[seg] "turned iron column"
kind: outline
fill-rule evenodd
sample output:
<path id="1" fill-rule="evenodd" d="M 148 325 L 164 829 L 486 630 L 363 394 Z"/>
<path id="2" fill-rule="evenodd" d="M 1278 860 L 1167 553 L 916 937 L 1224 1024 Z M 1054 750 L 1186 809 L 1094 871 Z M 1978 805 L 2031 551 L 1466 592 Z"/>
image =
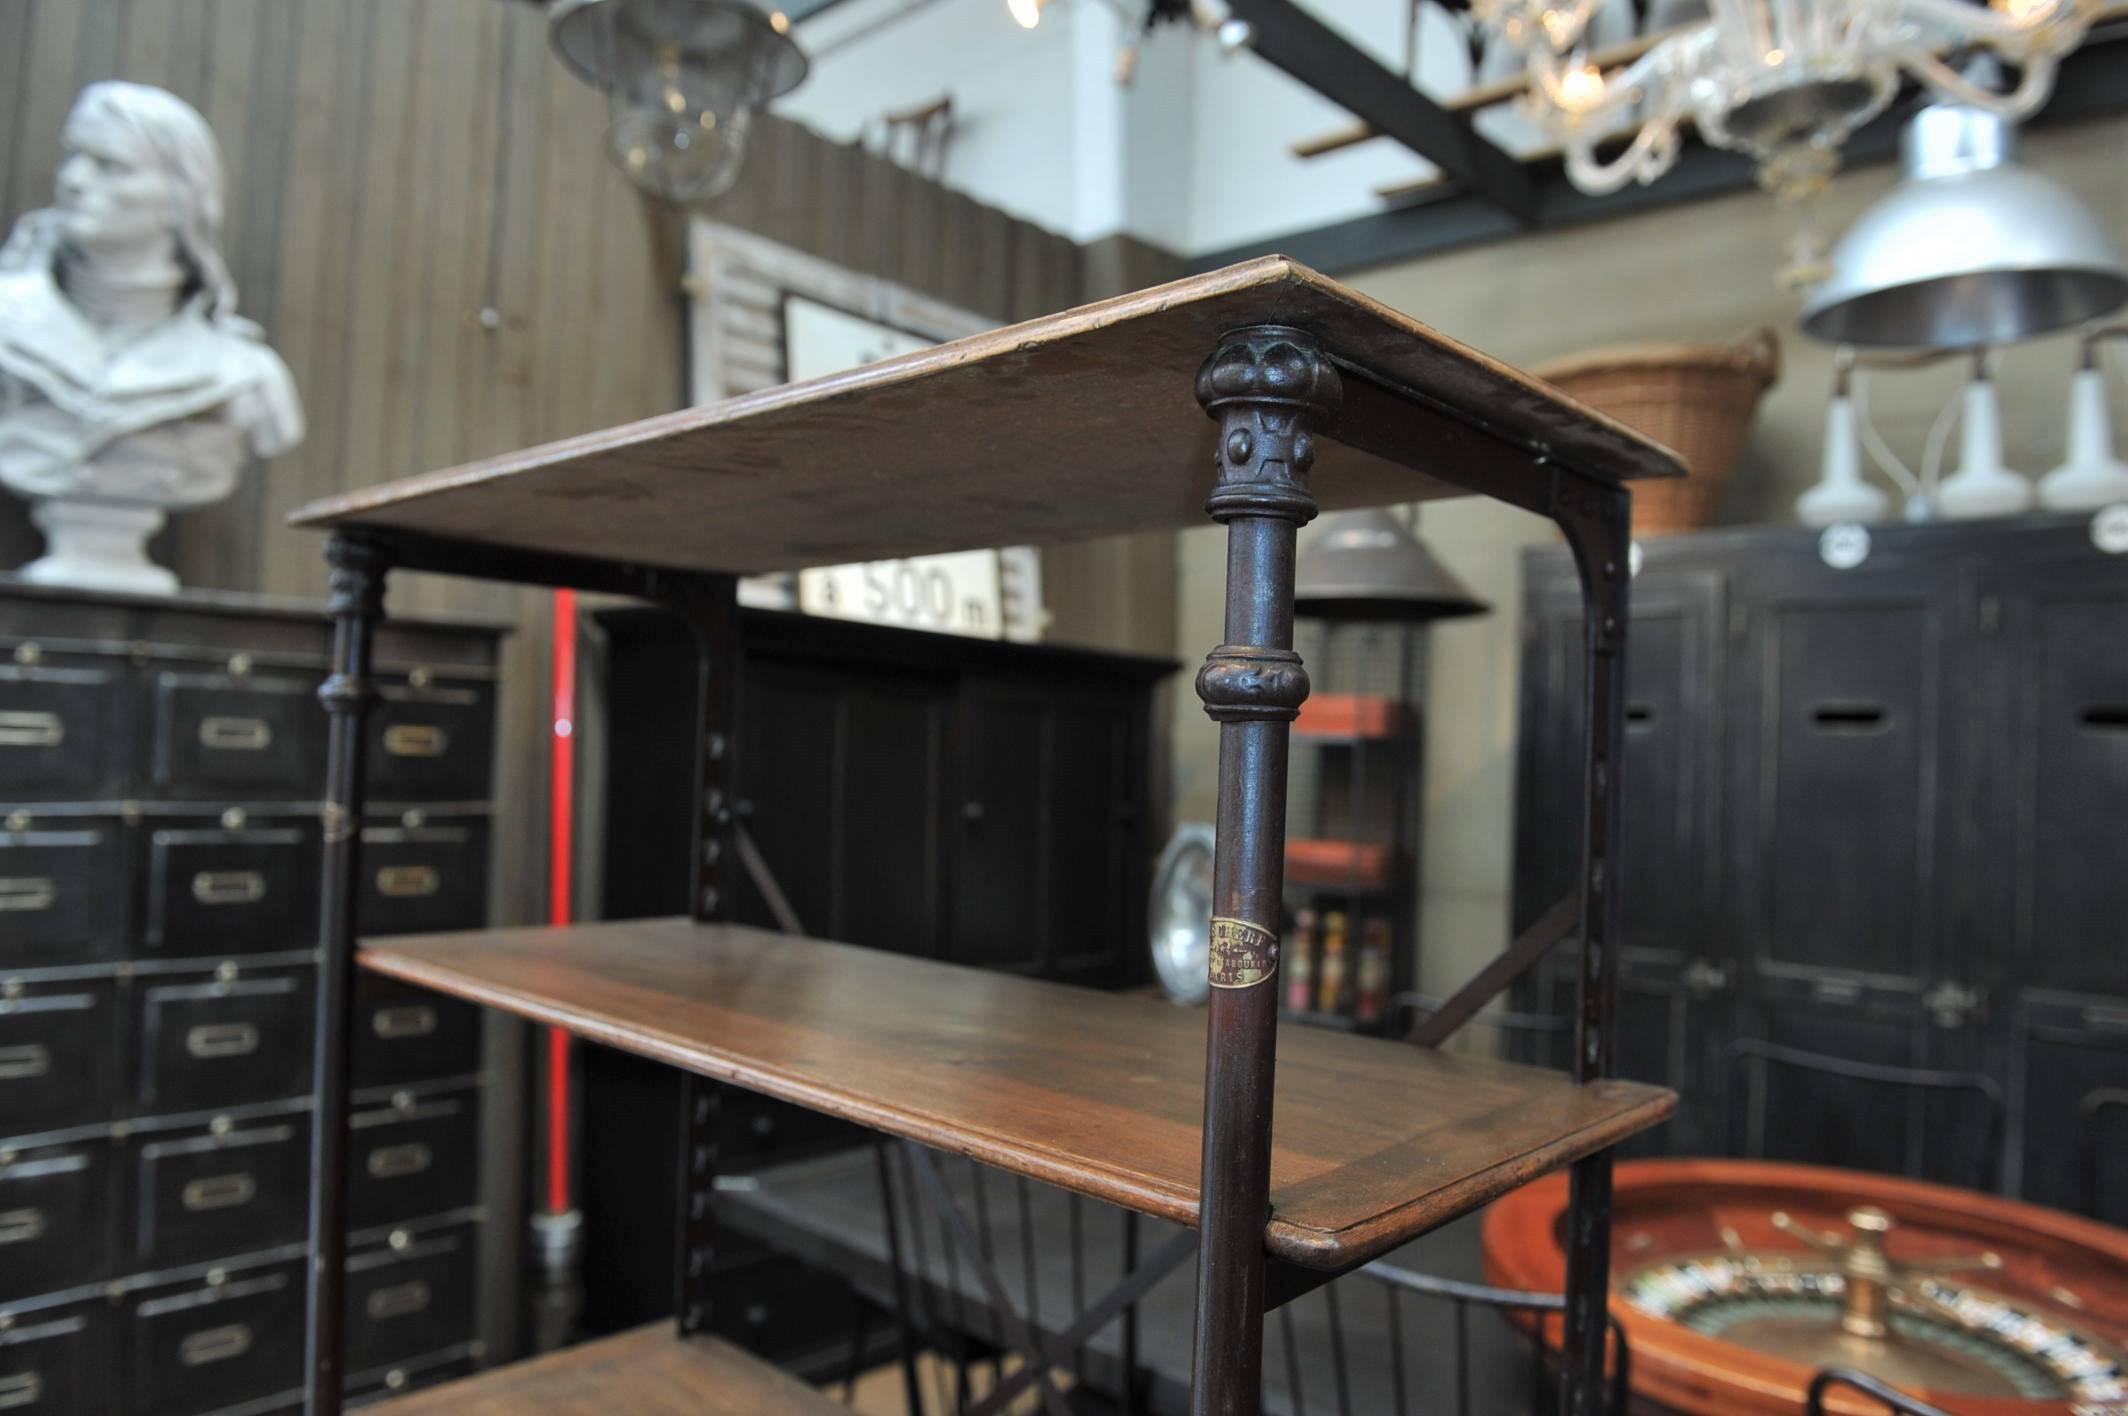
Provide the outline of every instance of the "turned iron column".
<path id="1" fill-rule="evenodd" d="M 314 1110 L 311 1118 L 309 1231 L 311 1252 L 305 1348 L 307 1416 L 336 1416 L 341 1407 L 347 1117 L 349 1108 L 351 1018 L 368 711 L 377 693 L 370 675 L 375 631 L 382 618 L 389 554 L 375 542 L 336 534 L 325 548 L 331 566 L 329 612 L 334 624 L 332 671 L 318 692 L 329 719 L 325 797 L 321 807 L 323 858 L 314 1040 Z"/>
<path id="2" fill-rule="evenodd" d="M 1191 1412 L 1196 1416 L 1253 1416 L 1260 1410 L 1264 1280 L 1264 1231 L 1267 1220 L 1290 724 L 1308 693 L 1308 679 L 1292 644 L 1295 534 L 1316 513 L 1308 479 L 1316 435 L 1331 423 L 1341 400 L 1341 381 L 1313 337 L 1296 329 L 1261 325 L 1228 333 L 1198 374 L 1197 399 L 1218 423 L 1217 480 L 1206 510 L 1228 529 L 1225 639 L 1199 671 L 1197 690 L 1220 733 L 1201 1185 L 1200 1242 Z"/>

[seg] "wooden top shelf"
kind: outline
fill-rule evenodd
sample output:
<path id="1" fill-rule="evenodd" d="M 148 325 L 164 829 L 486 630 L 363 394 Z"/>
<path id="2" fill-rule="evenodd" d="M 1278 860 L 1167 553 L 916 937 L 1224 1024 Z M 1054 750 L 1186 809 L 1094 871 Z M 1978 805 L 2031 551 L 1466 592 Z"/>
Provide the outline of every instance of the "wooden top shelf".
<path id="1" fill-rule="evenodd" d="M 668 919 L 376 939 L 359 956 L 370 969 L 574 1032 L 586 1038 L 1166 1219 L 1196 1223 L 1205 1016 L 1141 996 L 1105 993 L 737 926 Z M 1473 1209 L 1540 1174 L 1657 1123 L 1674 1109 L 1674 1093 L 1625 1081 L 1577 1087 L 1561 1074 L 1297 1027 L 1280 1036 L 1267 1248 L 1278 1258 L 1340 1272 Z"/>
<path id="2" fill-rule="evenodd" d="M 664 1322 L 584 1343 L 402 1397 L 390 1405 L 394 1416 L 593 1416 L 831 1416 L 848 1416 L 842 1404 L 719 1338 L 680 1336 L 672 1323 Z"/>
<path id="3" fill-rule="evenodd" d="M 1312 482 L 1324 510 L 1476 492 L 1498 495 L 1556 465 L 1605 482 L 1681 472 L 1673 455 L 1545 385 L 1283 257 L 1268 257 L 853 370 L 313 502 L 291 518 L 297 526 L 370 529 L 403 540 L 478 544 L 683 571 L 749 573 L 1007 544 L 1054 542 L 1204 524 L 1215 428 L 1194 399 L 1194 376 L 1225 331 L 1260 323 L 1290 324 L 1319 338 L 1344 376 L 1343 411 L 1323 442 Z"/>

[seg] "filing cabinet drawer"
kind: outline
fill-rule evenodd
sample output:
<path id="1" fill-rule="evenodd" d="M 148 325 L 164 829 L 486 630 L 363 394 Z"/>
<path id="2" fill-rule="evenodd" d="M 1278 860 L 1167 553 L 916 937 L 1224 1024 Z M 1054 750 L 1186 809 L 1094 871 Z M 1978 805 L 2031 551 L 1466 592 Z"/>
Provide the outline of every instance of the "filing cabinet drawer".
<path id="1" fill-rule="evenodd" d="M 477 1358 L 459 1346 L 394 1364 L 384 1368 L 351 1374 L 345 1386 L 345 1405 L 349 1408 L 365 1407 L 473 1374 L 477 1367 Z"/>
<path id="2" fill-rule="evenodd" d="M 124 1337 L 126 1351 L 119 1367 L 128 1390 L 124 1410 L 136 1416 L 193 1416 L 300 1390 L 303 1378 L 304 1292 L 300 1260 L 263 1268 L 232 1272 L 215 1281 L 172 1287 L 136 1296 L 128 1307 Z"/>
<path id="3" fill-rule="evenodd" d="M 359 1089 L 476 1073 L 481 1067 L 481 1010 L 473 1005 L 367 971 L 358 971 L 355 986 L 353 1085 Z"/>
<path id="4" fill-rule="evenodd" d="M 419 670 L 406 678 L 381 677 L 379 698 L 370 711 L 367 771 L 370 799 L 387 802 L 478 801 L 487 799 L 494 746 L 494 689 L 488 681 L 431 680 Z"/>
<path id="5" fill-rule="evenodd" d="M 126 666 L 122 661 L 85 655 L 54 656 L 22 643 L 0 658 L 0 800 L 111 800 L 121 796 L 126 773 L 125 749 L 133 736 L 123 730 Z"/>
<path id="6" fill-rule="evenodd" d="M 164 957 L 222 956 L 307 949 L 315 945 L 318 929 L 321 848 L 316 818 L 246 816 L 233 808 L 211 823 L 157 823 L 146 829 L 146 901 L 142 937 L 146 953 Z"/>
<path id="7" fill-rule="evenodd" d="M 316 695 L 319 679 L 308 674 L 207 672 L 166 667 L 152 674 L 151 791 L 155 796 L 191 799 L 221 797 L 315 800 L 322 794 L 325 718 Z"/>
<path id="8" fill-rule="evenodd" d="M 126 923 L 126 827 L 117 816 L 60 816 L 18 807 L 0 810 L 0 969 L 57 967 L 114 960 L 123 954 Z"/>
<path id="9" fill-rule="evenodd" d="M 847 1282 L 838 1275 L 783 1255 L 772 1255 L 719 1272 L 711 1283 L 710 1330 L 772 1360 L 790 1358 L 847 1332 L 852 1300 Z"/>
<path id="10" fill-rule="evenodd" d="M 473 1333 L 479 1226 L 468 1222 L 425 1234 L 394 1231 L 393 1241 L 349 1256 L 347 1263 L 344 1370 L 359 1372 L 412 1359 L 424 1353 L 469 1340 Z"/>
<path id="11" fill-rule="evenodd" d="M 364 827 L 361 857 L 362 895 L 358 905 L 360 930 L 365 935 L 436 932 L 477 927 L 485 917 L 489 824 L 484 816 L 427 817 L 415 810 L 390 823 L 375 822 Z"/>
<path id="12" fill-rule="evenodd" d="M 116 1060 L 121 1034 L 118 1018 L 118 984 L 110 978 L 59 982 L 23 982 L 15 979 L 0 984 L 0 1135 L 20 1134 L 107 1117 L 113 1109 L 118 1077 Z"/>
<path id="13" fill-rule="evenodd" d="M 117 1212 L 112 1142 L 96 1138 L 74 1143 L 0 1151 L 0 1301 L 99 1282 L 115 1276 L 113 1223 Z M 0 1413 L 11 1409 L 0 1399 Z"/>
<path id="14" fill-rule="evenodd" d="M 0 1412 L 10 1416 L 74 1416 L 107 1411 L 106 1384 L 111 1367 L 109 1311 L 101 1298 L 20 1313 L 0 1333 Z"/>
<path id="15" fill-rule="evenodd" d="M 477 1199 L 480 1088 L 474 1087 L 424 1095 L 402 1092 L 384 1104 L 357 1102 L 349 1120 L 347 1213 L 349 1229 L 360 1230 L 471 1206 Z"/>
<path id="16" fill-rule="evenodd" d="M 308 1116 L 297 1114 L 240 1120 L 226 1118 L 178 1130 L 137 1133 L 129 1138 L 132 1236 L 128 1265 L 133 1272 L 166 1269 L 304 1240 L 307 1232 Z"/>
<path id="17" fill-rule="evenodd" d="M 312 969 L 286 966 L 252 973 L 225 966 L 213 973 L 146 975 L 135 980 L 138 1056 L 133 1092 L 135 1114 L 196 1110 L 297 1096 L 310 1088 L 312 1049 Z"/>

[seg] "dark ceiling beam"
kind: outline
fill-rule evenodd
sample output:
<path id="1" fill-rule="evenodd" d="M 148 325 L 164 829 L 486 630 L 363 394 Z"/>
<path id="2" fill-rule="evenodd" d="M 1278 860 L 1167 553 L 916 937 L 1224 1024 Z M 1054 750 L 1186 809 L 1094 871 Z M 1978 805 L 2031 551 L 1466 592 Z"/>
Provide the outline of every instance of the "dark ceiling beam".
<path id="1" fill-rule="evenodd" d="M 1519 224 L 1473 194 L 1445 189 L 1407 205 L 1192 256 L 1189 269 L 1202 272 L 1271 252 L 1280 252 L 1329 275 L 1340 275 L 1503 239 L 1532 230 L 1557 230 L 1694 202 L 1756 187 L 1754 164 L 1737 154 L 1713 149 L 1691 137 L 1674 168 L 1648 186 L 1633 185 L 1606 196 L 1591 196 L 1571 186 L 1557 157 L 1523 165 L 1534 192 L 1532 220 Z M 2094 38 L 2062 60 L 2053 97 L 2024 127 L 2044 128 L 2128 112 L 2128 33 Z M 1904 100 L 1856 132 L 1842 148 L 1843 166 L 1853 170 L 1897 158 L 1901 131 L 1914 106 Z"/>
<path id="2" fill-rule="evenodd" d="M 1233 17 L 1247 21 L 1252 30 L 1251 50 L 1259 57 L 1437 166 L 1458 188 L 1522 226 L 1534 220 L 1538 211 L 1535 184 L 1520 162 L 1477 132 L 1468 117 L 1447 111 L 1394 71 L 1289 0 L 1228 0 Z"/>

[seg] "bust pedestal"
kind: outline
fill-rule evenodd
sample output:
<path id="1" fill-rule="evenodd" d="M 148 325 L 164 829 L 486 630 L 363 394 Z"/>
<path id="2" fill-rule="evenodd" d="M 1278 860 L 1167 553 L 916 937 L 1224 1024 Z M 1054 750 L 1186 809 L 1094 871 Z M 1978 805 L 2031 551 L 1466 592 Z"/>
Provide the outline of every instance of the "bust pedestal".
<path id="1" fill-rule="evenodd" d="M 32 508 L 31 519 L 46 537 L 47 553 L 16 572 L 29 582 L 141 593 L 174 593 L 179 586 L 175 574 L 149 560 L 146 543 L 167 520 L 162 509 L 148 505 L 59 499 L 40 501 Z"/>

